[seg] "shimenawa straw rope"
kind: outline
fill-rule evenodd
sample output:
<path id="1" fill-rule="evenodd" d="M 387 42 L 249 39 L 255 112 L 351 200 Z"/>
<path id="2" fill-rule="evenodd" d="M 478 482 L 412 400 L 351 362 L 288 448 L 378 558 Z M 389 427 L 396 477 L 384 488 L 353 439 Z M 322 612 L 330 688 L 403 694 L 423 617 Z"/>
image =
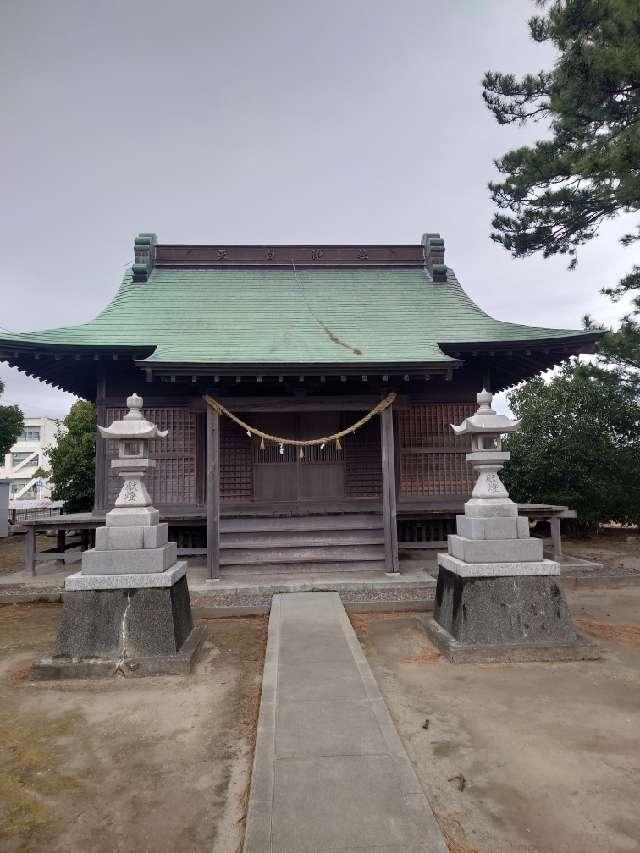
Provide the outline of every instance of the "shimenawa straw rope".
<path id="1" fill-rule="evenodd" d="M 274 435 L 260 430 L 248 424 L 231 412 L 217 400 L 208 395 L 203 395 L 206 402 L 216 413 L 225 415 L 244 429 L 248 434 L 260 437 L 263 443 L 266 440 L 281 446 L 296 446 L 302 448 L 308 446 L 320 445 L 335 442 L 339 450 L 341 448 L 340 439 L 360 428 L 377 415 L 381 413 L 393 403 L 396 398 L 396 393 L 392 392 L 363 417 L 350 426 L 331 435 L 307 440 L 293 439 Z"/>

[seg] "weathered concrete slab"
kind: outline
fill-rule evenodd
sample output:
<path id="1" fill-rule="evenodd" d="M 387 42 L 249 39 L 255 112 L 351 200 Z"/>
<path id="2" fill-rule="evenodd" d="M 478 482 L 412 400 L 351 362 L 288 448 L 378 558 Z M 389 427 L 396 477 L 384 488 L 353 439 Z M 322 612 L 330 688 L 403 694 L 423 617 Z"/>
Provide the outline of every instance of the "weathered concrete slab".
<path id="1" fill-rule="evenodd" d="M 166 572 L 154 573 L 106 575 L 85 575 L 80 572 L 67 576 L 64 587 L 66 591 L 94 590 L 105 589 L 135 589 L 144 588 L 171 587 L 187 573 L 187 561 L 177 561 Z"/>
<path id="2" fill-rule="evenodd" d="M 339 754 L 375 755 L 385 753 L 385 745 L 378 727 L 376 717 L 367 699 L 315 702 L 312 716 L 308 711 L 307 704 L 303 702 L 284 703 L 276 712 L 276 751 L 279 756 L 323 756 Z"/>
<path id="3" fill-rule="evenodd" d="M 414 845 L 421 841 L 420 827 L 410 813 L 398 788 L 392 757 L 388 755 L 363 756 L 351 755 L 293 758 L 276 762 L 272 839 L 272 849 L 280 851 L 305 851 L 358 845 L 366 850 L 383 845 Z"/>
<path id="4" fill-rule="evenodd" d="M 29 680 L 54 680 L 111 678 L 118 673 L 128 678 L 164 675 L 187 675 L 191 672 L 195 660 L 208 634 L 206 625 L 195 625 L 180 649 L 176 654 L 134 657 L 122 659 L 109 659 L 89 658 L 79 659 L 45 656 L 33 665 L 29 674 Z"/>
<path id="5" fill-rule="evenodd" d="M 576 630 L 558 578 L 554 576 L 525 575 L 508 577 L 463 577 L 447 570 L 441 562 L 433 618 L 418 617 L 418 621 L 436 646 L 454 663 L 471 662 L 572 660 L 593 659 L 599 657 L 599 650 Z"/>
<path id="6" fill-rule="evenodd" d="M 164 572 L 176 563 L 177 557 L 177 543 L 169 542 L 160 548 L 138 549 L 104 550 L 91 549 L 83 553 L 82 560 L 82 573 L 90 575 L 107 574 L 135 574 Z"/>
<path id="7" fill-rule="evenodd" d="M 526 563 L 532 561 L 541 561 L 543 557 L 543 543 L 541 539 L 535 538 L 504 538 L 484 539 L 471 539 L 452 533 L 448 538 L 449 554 L 453 557 L 470 564 L 477 563 L 487 564 L 504 563 Z"/>
<path id="8" fill-rule="evenodd" d="M 354 678 L 353 660 L 348 661 L 317 661 L 310 663 L 285 664 L 280 662 L 278 673 L 278 690 L 282 702 L 312 702 L 333 701 L 341 699 L 361 700 L 367 698 L 361 680 Z"/>
<path id="9" fill-rule="evenodd" d="M 139 525 L 146 526 L 157 525 L 159 522 L 159 510 L 151 507 L 136 508 L 135 513 L 129 508 L 120 508 L 116 507 L 106 514 L 106 527 Z"/>
<path id="10" fill-rule="evenodd" d="M 245 843 L 245 853 L 274 853 L 334 850 L 447 851 L 446 845 L 336 592 L 275 594 L 272 605 Z"/>
<path id="11" fill-rule="evenodd" d="M 450 554 L 438 553 L 438 566 L 443 569 L 462 578 L 537 576 L 556 576 L 560 574 L 560 568 L 557 562 L 542 558 L 538 561 L 516 562 L 472 563 L 460 559 Z"/>
<path id="12" fill-rule="evenodd" d="M 523 642 L 529 643 L 544 642 L 573 643 L 578 637 L 566 602 L 556 577 L 527 575 L 517 577 L 463 578 L 441 567 L 438 578 L 434 619 L 458 642 L 482 645 L 496 645 Z"/>
<path id="13" fill-rule="evenodd" d="M 577 634 L 575 641 L 563 642 L 549 642 L 488 644 L 460 643 L 431 617 L 426 614 L 420 614 L 416 618 L 433 644 L 446 656 L 451 663 L 499 663 L 546 662 L 592 660 L 598 660 L 601 656 L 600 649 L 587 637 Z"/>
<path id="14" fill-rule="evenodd" d="M 187 674 L 207 633 L 206 626 L 194 626 L 192 616 L 185 570 L 172 586 L 131 588 L 85 589 L 64 592 L 64 603 L 53 651 L 32 666 L 29 677 L 33 680 L 110 677 L 119 673 L 129 676 L 172 674 Z"/>

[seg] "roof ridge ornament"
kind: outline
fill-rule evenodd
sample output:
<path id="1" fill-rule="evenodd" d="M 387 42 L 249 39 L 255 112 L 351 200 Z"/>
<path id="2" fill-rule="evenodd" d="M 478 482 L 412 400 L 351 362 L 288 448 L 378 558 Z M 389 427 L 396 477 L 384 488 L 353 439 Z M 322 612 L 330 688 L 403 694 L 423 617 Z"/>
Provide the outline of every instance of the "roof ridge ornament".
<path id="1" fill-rule="evenodd" d="M 157 235 L 153 233 L 140 233 L 134 240 L 134 249 L 133 282 L 146 282 L 148 279 L 155 265 L 156 255 Z"/>
<path id="2" fill-rule="evenodd" d="M 432 277 L 433 283 L 447 283 L 447 268 L 444 262 L 444 253 L 445 249 L 444 240 L 438 232 L 428 233 L 422 235 L 422 242 L 425 265 Z"/>

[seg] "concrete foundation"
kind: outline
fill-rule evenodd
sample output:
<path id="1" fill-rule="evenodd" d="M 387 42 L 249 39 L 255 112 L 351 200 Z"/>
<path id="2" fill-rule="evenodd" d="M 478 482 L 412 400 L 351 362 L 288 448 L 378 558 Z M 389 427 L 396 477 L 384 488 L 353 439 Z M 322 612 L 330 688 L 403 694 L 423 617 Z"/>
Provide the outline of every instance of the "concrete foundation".
<path id="1" fill-rule="evenodd" d="M 120 673 L 126 675 L 147 675 L 188 673 L 198 650 L 206 635 L 205 626 L 193 626 L 187 581 L 184 574 L 171 586 L 138 588 L 88 589 L 65 592 L 63 610 L 53 653 L 32 666 L 30 678 L 36 680 L 70 678 L 105 677 Z"/>
<path id="2" fill-rule="evenodd" d="M 440 566 L 433 617 L 420 616 L 420 622 L 436 646 L 453 662 L 595 659 L 599 657 L 599 650 L 577 632 L 557 577 L 550 575 L 529 575 L 505 577 L 463 577 Z"/>

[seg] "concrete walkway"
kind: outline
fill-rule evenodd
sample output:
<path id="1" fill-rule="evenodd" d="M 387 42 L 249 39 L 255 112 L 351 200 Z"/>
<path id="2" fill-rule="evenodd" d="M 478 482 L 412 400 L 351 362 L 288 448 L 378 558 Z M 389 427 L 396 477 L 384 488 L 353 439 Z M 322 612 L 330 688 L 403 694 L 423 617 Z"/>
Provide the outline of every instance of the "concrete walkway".
<path id="1" fill-rule="evenodd" d="M 247 821 L 245 853 L 303 853 L 307 851 L 423 851 L 447 853 L 447 847 L 336 592 L 278 594 L 273 598 Z"/>

